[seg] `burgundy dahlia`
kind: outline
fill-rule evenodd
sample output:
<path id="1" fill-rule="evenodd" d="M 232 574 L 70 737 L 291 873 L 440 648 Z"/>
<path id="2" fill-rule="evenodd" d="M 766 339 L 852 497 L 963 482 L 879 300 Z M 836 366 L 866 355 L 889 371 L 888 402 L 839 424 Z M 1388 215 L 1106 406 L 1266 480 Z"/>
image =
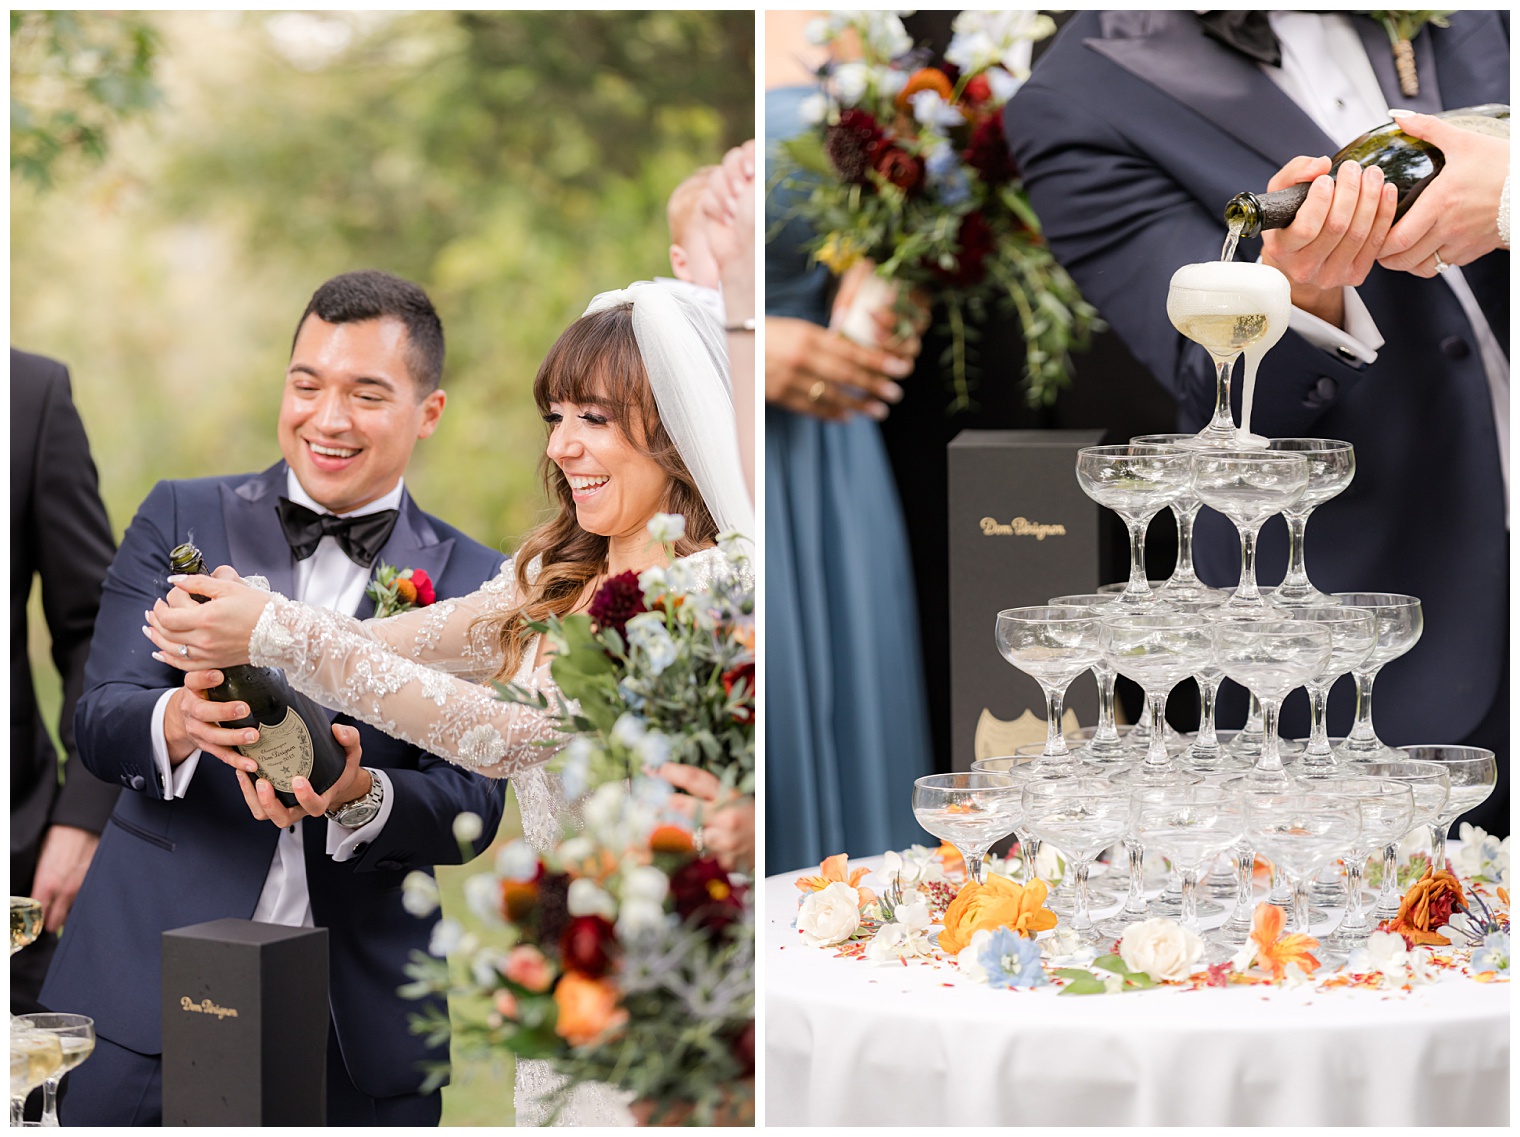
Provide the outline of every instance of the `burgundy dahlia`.
<path id="1" fill-rule="evenodd" d="M 874 163 L 875 171 L 888 181 L 910 195 L 921 184 L 924 174 L 923 164 L 920 160 L 897 147 L 889 145 L 881 145 L 878 150 Z"/>
<path id="2" fill-rule="evenodd" d="M 566 873 L 544 875 L 539 881 L 537 895 L 539 940 L 542 944 L 549 944 L 558 941 L 569 923 L 568 896 L 570 878 Z"/>
<path id="3" fill-rule="evenodd" d="M 852 108 L 842 112 L 839 122 L 829 127 L 824 140 L 825 152 L 843 180 L 852 183 L 864 183 L 883 139 L 883 131 L 875 118 L 867 112 Z"/>
<path id="4" fill-rule="evenodd" d="M 614 925 L 602 916 L 591 915 L 572 918 L 566 927 L 560 940 L 561 957 L 565 967 L 593 979 L 600 978 L 611 968 L 612 961 L 611 948 L 615 941 Z"/>
<path id="5" fill-rule="evenodd" d="M 962 155 L 967 164 L 981 173 L 984 180 L 992 186 L 1012 180 L 1017 174 L 1017 168 L 1013 161 L 1004 133 L 1000 115 L 994 114 L 985 118 L 974 127 L 968 147 Z"/>
<path id="6" fill-rule="evenodd" d="M 620 636 L 624 636 L 626 625 L 632 617 L 647 610 L 644 595 L 638 581 L 638 575 L 629 570 L 608 578 L 597 592 L 588 609 L 589 615 L 598 628 L 615 630 Z"/>
<path id="7" fill-rule="evenodd" d="M 714 858 L 704 857 L 689 862 L 670 876 L 670 888 L 676 910 L 684 920 L 694 918 L 701 926 L 714 930 L 720 930 L 740 918 L 743 906 L 744 886 L 730 881 L 728 874 Z"/>

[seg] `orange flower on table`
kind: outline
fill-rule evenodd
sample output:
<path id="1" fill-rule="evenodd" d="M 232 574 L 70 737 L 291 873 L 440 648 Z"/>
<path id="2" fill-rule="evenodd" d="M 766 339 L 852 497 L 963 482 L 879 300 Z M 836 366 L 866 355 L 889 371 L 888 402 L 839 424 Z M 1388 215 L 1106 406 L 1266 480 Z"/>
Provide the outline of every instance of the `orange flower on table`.
<path id="1" fill-rule="evenodd" d="M 1289 964 L 1295 964 L 1307 975 L 1320 968 L 1320 963 L 1310 950 L 1319 946 L 1319 941 L 1313 937 L 1296 933 L 1284 935 L 1282 931 L 1286 920 L 1284 911 L 1265 901 L 1256 907 L 1250 941 L 1255 949 L 1255 963 L 1271 970 L 1274 979 L 1282 980 Z"/>
<path id="2" fill-rule="evenodd" d="M 859 905 L 863 910 L 867 904 L 875 901 L 876 897 L 873 891 L 860 885 L 860 881 L 870 872 L 867 868 L 861 867 L 852 871 L 848 870 L 848 854 L 839 854 L 827 858 L 820 864 L 820 874 L 796 878 L 795 885 L 801 892 L 817 892 L 827 888 L 832 883 L 843 883 L 857 890 L 859 897 Z"/>
<path id="3" fill-rule="evenodd" d="M 963 855 L 954 845 L 943 841 L 937 855 L 943 869 L 947 873 L 965 874 L 965 864 Z M 953 805 L 949 808 L 954 809 Z"/>
<path id="4" fill-rule="evenodd" d="M 1003 927 L 1029 938 L 1056 925 L 1056 915 L 1042 906 L 1049 892 L 1044 882 L 1037 880 L 1026 887 L 996 873 L 987 872 L 985 883 L 968 882 L 959 892 L 946 910 L 938 945 L 944 953 L 955 955 L 968 946 L 975 931 Z"/>
<path id="5" fill-rule="evenodd" d="M 1423 877 L 1413 884 L 1401 900 L 1398 915 L 1380 926 L 1380 930 L 1402 934 L 1410 945 L 1449 946 L 1450 941 L 1435 930 L 1447 924 L 1453 911 L 1466 910 L 1465 895 L 1456 877 L 1449 871 L 1427 869 Z"/>
<path id="6" fill-rule="evenodd" d="M 558 1012 L 554 1031 L 573 1046 L 587 1045 L 627 1022 L 629 1016 L 626 1010 L 618 1006 L 618 991 L 611 979 L 592 979 L 571 971 L 564 976 L 553 993 Z"/>

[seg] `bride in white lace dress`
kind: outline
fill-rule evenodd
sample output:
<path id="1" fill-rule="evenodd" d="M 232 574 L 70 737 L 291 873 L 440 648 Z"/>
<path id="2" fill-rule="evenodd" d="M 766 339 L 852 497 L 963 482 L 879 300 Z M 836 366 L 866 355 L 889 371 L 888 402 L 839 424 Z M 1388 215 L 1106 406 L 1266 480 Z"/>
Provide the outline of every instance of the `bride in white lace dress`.
<path id="1" fill-rule="evenodd" d="M 536 709 L 499 701 L 483 683 L 495 679 L 553 692 L 543 641 L 526 622 L 583 610 L 606 578 L 665 564 L 664 550 L 647 533 L 647 523 L 659 512 L 683 514 L 687 529 L 674 549 L 700 587 L 723 573 L 741 572 L 713 542 L 722 531 L 753 532 L 753 517 L 740 469 L 720 328 L 703 310 L 664 288 L 642 284 L 598 297 L 551 349 L 536 377 L 533 396 L 549 428 L 543 474 L 558 515 L 530 533 L 499 575 L 475 593 L 385 619 L 364 621 L 283 598 L 232 579 L 196 580 L 194 590 L 211 601 L 200 605 L 179 588 L 149 616 L 159 657 L 189 672 L 250 663 L 283 668 L 292 685 L 318 701 L 487 776 L 512 778 L 527 840 L 541 850 L 559 840 L 562 802 L 556 778 L 542 770 L 556 732 Z M 544 1124 L 556 1078 L 547 1062 L 518 1062 L 517 1123 Z M 601 1087 L 581 1087 L 560 1118 L 560 1124 L 631 1125 L 623 1098 Z M 240 766 L 242 757 L 228 751 L 218 757 Z"/>

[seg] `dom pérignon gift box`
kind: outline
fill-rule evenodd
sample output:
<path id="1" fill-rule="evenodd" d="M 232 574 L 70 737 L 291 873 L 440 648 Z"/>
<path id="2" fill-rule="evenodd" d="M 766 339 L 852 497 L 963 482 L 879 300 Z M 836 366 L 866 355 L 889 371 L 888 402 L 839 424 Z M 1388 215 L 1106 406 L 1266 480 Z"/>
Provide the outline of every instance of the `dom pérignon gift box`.
<path id="1" fill-rule="evenodd" d="M 166 931 L 162 936 L 163 1125 L 323 1126 L 326 1122 L 326 1065 L 328 1024 L 328 934 L 326 928 L 296 928 L 236 919 L 223 919 Z"/>
<path id="2" fill-rule="evenodd" d="M 1075 474 L 1077 450 L 1100 442 L 1102 431 L 966 431 L 956 436 L 948 446 L 951 673 L 951 738 L 954 769 L 967 770 L 973 759 L 1011 753 L 1017 743 L 1044 740 L 1045 702 L 1039 684 L 1004 660 L 995 647 L 996 614 L 1003 609 L 1041 605 L 1058 595 L 1093 592 L 1099 582 L 1099 508 L 1080 488 Z M 1074 680 L 1068 693 L 1066 727 L 1096 723 L 1096 684 L 1089 675 Z"/>

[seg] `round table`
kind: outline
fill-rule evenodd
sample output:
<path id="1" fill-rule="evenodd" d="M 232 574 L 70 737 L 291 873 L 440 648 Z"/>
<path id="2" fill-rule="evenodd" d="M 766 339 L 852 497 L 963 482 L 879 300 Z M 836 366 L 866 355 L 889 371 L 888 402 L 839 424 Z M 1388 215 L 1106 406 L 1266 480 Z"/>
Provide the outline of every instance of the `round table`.
<path id="1" fill-rule="evenodd" d="M 1196 990 L 1170 988 L 1126 994 L 1056 997 L 1056 987 L 998 991 L 965 981 L 951 963 L 874 963 L 807 945 L 796 930 L 797 877 L 815 868 L 773 876 L 764 881 L 764 1051 L 765 1118 L 767 1125 L 1503 1125 L 1508 1123 L 1509 1038 L 1508 983 L 1479 983 L 1455 970 L 1411 991 L 1243 986 Z M 875 857 L 850 866 L 879 864 Z"/>

